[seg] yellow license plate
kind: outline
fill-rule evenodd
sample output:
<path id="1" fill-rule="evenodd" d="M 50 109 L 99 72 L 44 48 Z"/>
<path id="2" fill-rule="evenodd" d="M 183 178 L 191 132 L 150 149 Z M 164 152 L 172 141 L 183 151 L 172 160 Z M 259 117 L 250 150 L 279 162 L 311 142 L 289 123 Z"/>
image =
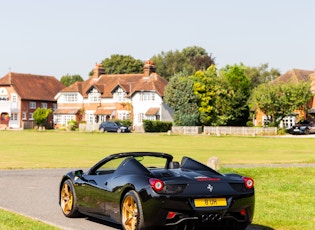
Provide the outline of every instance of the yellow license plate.
<path id="1" fill-rule="evenodd" d="M 195 199 L 194 201 L 195 207 L 212 207 L 223 206 L 227 206 L 226 198 L 204 198 L 200 199 Z"/>

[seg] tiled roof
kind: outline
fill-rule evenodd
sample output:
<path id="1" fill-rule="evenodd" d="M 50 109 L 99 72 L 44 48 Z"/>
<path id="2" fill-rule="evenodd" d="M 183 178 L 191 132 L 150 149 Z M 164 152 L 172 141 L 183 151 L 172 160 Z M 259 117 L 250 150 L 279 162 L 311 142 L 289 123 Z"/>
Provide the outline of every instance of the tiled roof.
<path id="1" fill-rule="evenodd" d="M 149 108 L 145 114 L 146 115 L 156 115 L 159 111 L 161 109 L 157 108 L 151 107 L 153 108 Z"/>
<path id="2" fill-rule="evenodd" d="M 84 97 L 88 97 L 87 93 L 93 86 L 99 90 L 103 94 L 100 96 L 104 98 L 107 97 L 113 97 L 113 91 L 119 86 L 127 92 L 127 96 L 131 96 L 134 93 L 138 91 L 156 91 L 159 95 L 163 97 L 166 85 L 168 84 L 167 80 L 166 80 L 155 73 L 151 73 L 150 77 L 143 74 L 103 74 L 96 78 L 90 78 L 83 82 L 78 82 L 62 90 L 62 92 L 79 92 Z"/>
<path id="3" fill-rule="evenodd" d="M 12 85 L 16 92 L 22 99 L 48 101 L 55 101 L 54 96 L 61 90 L 66 87 L 62 83 L 52 76 L 36 75 L 10 72 L 0 79 L 0 85 Z"/>
<path id="4" fill-rule="evenodd" d="M 52 113 L 57 114 L 77 114 L 79 110 L 79 108 L 68 108 L 66 109 L 57 109 Z"/>
<path id="5" fill-rule="evenodd" d="M 310 73 L 311 85 L 311 90 L 314 94 L 315 92 L 315 73 L 314 71 L 311 75 Z"/>
<path id="6" fill-rule="evenodd" d="M 276 83 L 282 82 L 287 83 L 289 82 L 296 83 L 303 81 L 305 81 L 305 82 L 310 80 L 310 75 L 315 71 L 303 70 L 297 69 L 293 69 L 289 71 L 288 71 L 284 74 L 275 79 L 273 82 Z"/>
<path id="7" fill-rule="evenodd" d="M 115 111 L 115 109 L 97 109 L 94 114 L 97 115 L 112 115 Z"/>

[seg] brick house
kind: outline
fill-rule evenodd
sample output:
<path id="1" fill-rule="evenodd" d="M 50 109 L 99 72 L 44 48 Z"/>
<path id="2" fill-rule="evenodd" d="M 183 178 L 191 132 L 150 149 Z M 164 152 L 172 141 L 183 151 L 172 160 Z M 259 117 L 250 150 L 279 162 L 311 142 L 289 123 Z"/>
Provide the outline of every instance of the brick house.
<path id="1" fill-rule="evenodd" d="M 56 109 L 57 105 L 57 101 L 53 98 L 57 93 L 65 87 L 62 83 L 52 76 L 48 76 L 28 74 L 10 72 L 0 79 L 0 124 L 2 128 L 33 128 L 34 126 L 33 113 L 38 107 Z M 53 127 L 53 115 L 51 114 L 48 118 L 48 124 L 50 124 L 50 128 Z"/>
<path id="2" fill-rule="evenodd" d="M 310 89 L 315 95 L 315 72 L 313 71 L 308 70 L 292 69 L 283 74 L 273 81 L 275 83 L 283 82 L 284 83 L 292 82 L 293 83 L 298 83 L 302 81 L 311 81 L 311 89 Z M 314 118 L 315 112 L 315 101 L 314 97 L 310 100 L 308 105 L 310 109 L 307 111 L 297 110 L 299 111 L 292 111 L 292 115 L 285 117 L 280 125 L 281 127 L 286 128 L 290 128 L 298 122 L 299 120 L 304 119 L 310 119 Z M 254 120 L 254 125 L 257 126 L 263 126 L 265 122 L 267 119 L 266 115 L 262 112 L 258 110 L 256 113 L 256 116 Z"/>
<path id="3" fill-rule="evenodd" d="M 155 66 L 153 62 L 148 61 L 144 63 L 143 73 L 135 74 L 105 74 L 105 70 L 100 64 L 96 64 L 93 72 L 93 76 L 83 82 L 77 82 L 59 92 L 55 97 L 58 107 L 54 112 L 54 122 L 58 127 L 67 125 L 70 120 L 74 120 L 79 123 L 83 121 L 89 124 L 98 124 L 104 121 L 111 120 L 131 120 L 133 124 L 134 128 L 141 127 L 143 119 L 165 121 L 173 121 L 172 117 L 173 113 L 171 108 L 164 103 L 164 92 L 165 88 L 168 83 L 165 79 L 159 76 L 155 71 Z"/>

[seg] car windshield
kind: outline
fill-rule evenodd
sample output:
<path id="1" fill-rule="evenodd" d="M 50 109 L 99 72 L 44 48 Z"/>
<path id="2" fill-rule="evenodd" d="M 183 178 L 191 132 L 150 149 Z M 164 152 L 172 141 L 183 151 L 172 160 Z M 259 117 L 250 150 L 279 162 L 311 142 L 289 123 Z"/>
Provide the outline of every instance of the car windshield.
<path id="1" fill-rule="evenodd" d="M 303 121 L 300 121 L 296 124 L 302 125 L 306 125 L 310 123 L 310 122 L 306 120 L 301 120 Z"/>

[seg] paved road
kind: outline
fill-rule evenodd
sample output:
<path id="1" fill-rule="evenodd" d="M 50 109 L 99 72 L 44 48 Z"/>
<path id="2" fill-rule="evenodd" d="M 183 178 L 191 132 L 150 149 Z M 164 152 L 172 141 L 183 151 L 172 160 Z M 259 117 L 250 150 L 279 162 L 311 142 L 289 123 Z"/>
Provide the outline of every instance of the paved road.
<path id="1" fill-rule="evenodd" d="M 96 222 L 96 220 L 87 218 L 74 218 L 76 219 L 67 218 L 63 215 L 60 207 L 58 203 L 58 187 L 61 177 L 66 172 L 71 170 L 69 169 L 37 169 L 35 170 L 0 170 L 0 207 L 9 210 L 16 212 L 29 217 L 34 218 L 59 227 L 63 229 L 72 229 L 81 230 L 85 229 L 102 230 L 116 230 L 121 228 L 119 227 L 107 222 Z"/>

